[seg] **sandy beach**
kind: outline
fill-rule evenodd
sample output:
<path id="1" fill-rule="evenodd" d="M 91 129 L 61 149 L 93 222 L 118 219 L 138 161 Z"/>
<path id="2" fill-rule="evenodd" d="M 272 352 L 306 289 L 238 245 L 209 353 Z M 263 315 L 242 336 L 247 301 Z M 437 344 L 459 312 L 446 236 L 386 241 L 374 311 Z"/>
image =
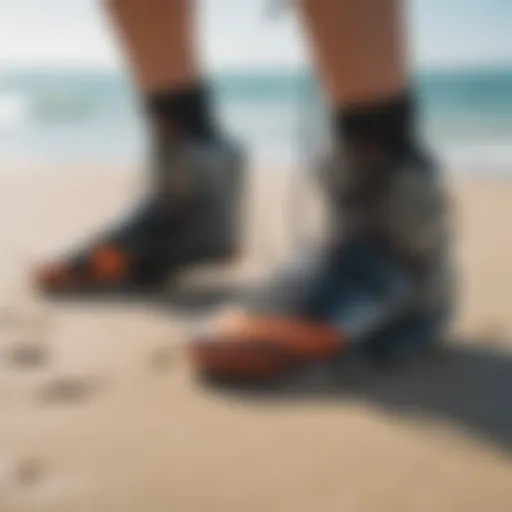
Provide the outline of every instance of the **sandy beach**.
<path id="1" fill-rule="evenodd" d="M 0 512 L 387 512 L 507 512 L 512 510 L 512 234 L 512 182 L 497 179 L 459 178 L 453 183 L 458 212 L 458 255 L 462 277 L 460 313 L 443 351 L 434 357 L 380 373 L 307 380 L 257 394 L 211 388 L 194 380 L 181 348 L 191 322 L 206 310 L 212 298 L 185 291 L 166 297 L 108 301 L 47 301 L 36 295 L 30 285 L 30 265 L 48 251 L 59 250 L 84 233 L 90 233 L 129 204 L 141 181 L 136 173 L 100 168 L 93 170 L 14 170 L 0 173 Z M 248 260 L 262 260 L 262 233 L 282 228 L 268 221 L 281 203 L 280 196 L 286 180 L 263 172 L 254 177 L 247 245 Z"/>

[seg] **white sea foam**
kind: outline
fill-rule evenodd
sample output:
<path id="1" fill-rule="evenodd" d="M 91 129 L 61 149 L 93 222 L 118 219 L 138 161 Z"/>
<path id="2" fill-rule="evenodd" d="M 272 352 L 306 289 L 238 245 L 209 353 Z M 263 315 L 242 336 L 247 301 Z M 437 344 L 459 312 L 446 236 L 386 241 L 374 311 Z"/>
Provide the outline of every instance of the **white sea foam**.
<path id="1" fill-rule="evenodd" d="M 15 92 L 2 92 L 0 95 L 0 127 L 5 126 L 11 127 L 25 124 L 28 120 L 30 116 L 31 107 L 29 99 L 24 96 L 23 94 Z"/>
<path id="2" fill-rule="evenodd" d="M 499 140 L 487 140 L 450 145 L 445 147 L 439 147 L 439 152 L 449 169 L 458 174 L 462 173 L 466 174 L 489 175 L 503 175 L 512 176 L 512 139 L 503 139 Z"/>

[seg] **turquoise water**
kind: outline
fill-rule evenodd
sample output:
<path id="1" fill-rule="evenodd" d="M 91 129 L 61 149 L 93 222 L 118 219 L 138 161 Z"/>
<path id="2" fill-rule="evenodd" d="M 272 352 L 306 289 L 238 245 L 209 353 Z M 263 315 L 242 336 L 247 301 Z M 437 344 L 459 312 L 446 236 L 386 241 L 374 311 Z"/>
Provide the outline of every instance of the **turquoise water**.
<path id="1" fill-rule="evenodd" d="M 8 73 L 0 78 L 0 160 L 25 159 L 48 162 L 72 160 L 119 160 L 142 158 L 146 143 L 143 124 L 136 95 L 125 78 L 112 73 L 93 71 L 60 71 L 38 70 Z M 415 78 L 422 114 L 422 128 L 429 141 L 445 157 L 463 165 L 484 166 L 489 169 L 512 170 L 512 69 L 491 70 L 442 71 L 418 73 Z M 243 140 L 257 160 L 284 162 L 293 165 L 299 159 L 313 152 L 326 137 L 325 118 L 314 80 L 307 73 L 253 73 L 213 76 L 213 88 L 217 110 L 227 130 Z"/>

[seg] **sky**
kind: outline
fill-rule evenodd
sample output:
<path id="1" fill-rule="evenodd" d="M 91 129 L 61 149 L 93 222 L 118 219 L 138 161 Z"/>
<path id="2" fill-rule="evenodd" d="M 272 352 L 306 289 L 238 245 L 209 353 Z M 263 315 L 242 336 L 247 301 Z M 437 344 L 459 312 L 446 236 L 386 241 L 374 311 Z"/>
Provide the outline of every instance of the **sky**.
<path id="1" fill-rule="evenodd" d="M 0 0 L 0 71 L 13 67 L 58 66 L 118 68 L 123 66 L 119 50 L 111 33 L 99 0 Z M 412 44 L 412 56 L 417 67 L 426 68 L 512 65 L 512 31 L 509 26 L 512 19 L 512 0 L 406 0 L 408 6 L 409 32 Z M 296 68 L 307 64 L 307 54 L 292 12 L 273 20 L 268 17 L 268 0 L 200 0 L 200 40 L 208 67 L 212 70 Z"/>

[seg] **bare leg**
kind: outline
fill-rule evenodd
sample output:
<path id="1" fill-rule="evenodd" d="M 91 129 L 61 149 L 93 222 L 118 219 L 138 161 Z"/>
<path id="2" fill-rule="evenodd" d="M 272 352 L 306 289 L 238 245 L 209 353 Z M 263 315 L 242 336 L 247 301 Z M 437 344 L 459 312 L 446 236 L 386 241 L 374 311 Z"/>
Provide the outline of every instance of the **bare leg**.
<path id="1" fill-rule="evenodd" d="M 407 81 L 407 71 L 404 40 L 402 32 L 402 0 L 302 0 L 302 17 L 310 35 L 311 45 L 321 79 L 330 97 L 335 108 L 345 105 L 380 100 L 397 95 L 405 89 Z"/>
<path id="2" fill-rule="evenodd" d="M 196 2 L 192 0 L 104 0 L 113 24 L 116 28 L 131 68 L 134 79 L 143 95 L 151 127 L 155 133 L 156 139 L 160 139 L 162 134 L 175 134 L 179 133 L 201 140 L 212 140 L 215 136 L 216 129 L 206 86 L 200 68 L 195 42 L 195 14 Z"/>
<path id="3" fill-rule="evenodd" d="M 194 45 L 193 28 L 195 2 L 188 0 L 105 0 L 106 7 L 117 30 L 139 87 L 146 92 L 154 92 L 171 88 L 182 88 L 199 82 L 200 74 Z"/>

